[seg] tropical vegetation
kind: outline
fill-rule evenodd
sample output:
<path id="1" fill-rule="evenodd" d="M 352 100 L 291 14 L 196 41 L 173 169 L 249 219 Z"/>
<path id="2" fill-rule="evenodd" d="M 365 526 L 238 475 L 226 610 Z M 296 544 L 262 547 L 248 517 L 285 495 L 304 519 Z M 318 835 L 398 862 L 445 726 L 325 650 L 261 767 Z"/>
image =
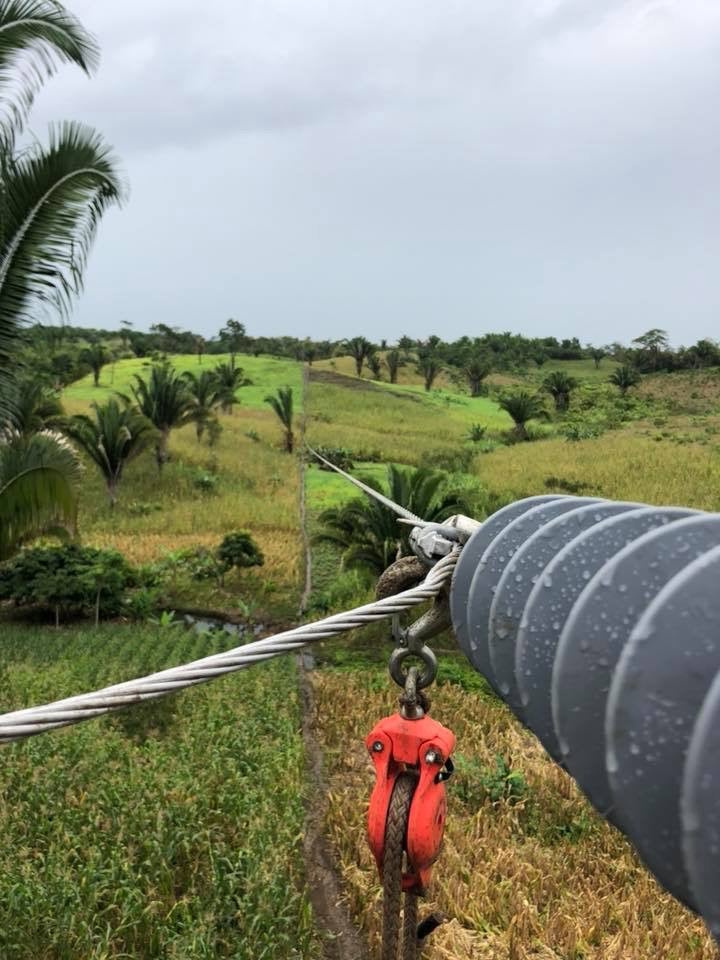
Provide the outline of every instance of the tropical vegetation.
<path id="1" fill-rule="evenodd" d="M 156 431 L 147 417 L 131 407 L 111 398 L 104 404 L 92 403 L 92 416 L 78 414 L 66 420 L 62 426 L 62 431 L 94 464 L 104 480 L 111 509 L 115 506 L 118 488 L 127 465 L 144 451 L 156 438 Z"/>

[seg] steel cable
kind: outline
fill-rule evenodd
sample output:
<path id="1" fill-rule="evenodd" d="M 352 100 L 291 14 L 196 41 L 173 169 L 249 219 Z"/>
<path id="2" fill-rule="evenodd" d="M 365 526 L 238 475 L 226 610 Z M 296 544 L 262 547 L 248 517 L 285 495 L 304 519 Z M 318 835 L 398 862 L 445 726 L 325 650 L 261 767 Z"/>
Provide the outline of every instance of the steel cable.
<path id="1" fill-rule="evenodd" d="M 395 616 L 436 597 L 453 572 L 460 552 L 457 548 L 431 568 L 423 583 L 401 593 L 236 648 L 146 676 L 40 706 L 17 710 L 0 716 L 0 744 L 12 742 L 88 719 L 206 682 L 302 647 L 312 642 L 330 638 L 360 627 Z"/>

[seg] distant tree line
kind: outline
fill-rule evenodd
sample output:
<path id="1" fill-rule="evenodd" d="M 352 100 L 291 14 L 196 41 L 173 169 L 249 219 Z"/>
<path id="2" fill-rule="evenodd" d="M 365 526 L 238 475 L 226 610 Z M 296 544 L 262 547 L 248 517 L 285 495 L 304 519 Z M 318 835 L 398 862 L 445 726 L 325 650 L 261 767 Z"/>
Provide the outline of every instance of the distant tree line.
<path id="1" fill-rule="evenodd" d="M 464 384 L 473 397 L 484 392 L 483 382 L 490 372 L 524 373 L 553 361 L 592 359 L 597 368 L 606 359 L 644 373 L 720 366 L 720 345 L 707 337 L 688 347 L 670 348 L 666 332 L 656 327 L 637 337 L 629 346 L 618 343 L 603 345 L 581 344 L 577 337 L 559 340 L 555 337 L 532 338 L 507 332 L 445 341 L 435 334 L 423 340 L 404 335 L 394 344 L 375 344 L 362 335 L 345 340 L 313 340 L 309 338 L 249 336 L 242 322 L 230 318 L 213 337 L 205 338 L 199 334 L 160 323 L 152 325 L 148 331 L 135 330 L 127 320 L 114 330 L 58 325 L 33 325 L 24 332 L 24 347 L 20 360 L 57 389 L 91 372 L 97 383 L 103 368 L 109 366 L 111 383 L 114 361 L 134 357 L 160 360 L 175 354 L 195 354 L 201 367 L 205 357 L 230 353 L 232 362 L 237 354 L 266 355 L 312 362 L 347 354 L 353 358 L 356 375 L 397 382 L 399 371 L 408 365 L 421 375 L 428 391 L 442 371 L 458 384 Z"/>

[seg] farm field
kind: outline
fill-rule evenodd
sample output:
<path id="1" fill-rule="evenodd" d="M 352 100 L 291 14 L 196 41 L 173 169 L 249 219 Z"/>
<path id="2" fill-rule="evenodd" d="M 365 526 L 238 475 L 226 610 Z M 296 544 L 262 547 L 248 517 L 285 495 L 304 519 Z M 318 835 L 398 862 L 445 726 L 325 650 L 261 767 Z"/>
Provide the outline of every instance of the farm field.
<path id="1" fill-rule="evenodd" d="M 303 763 L 296 678 L 292 660 L 280 660 L 139 708 L 4 748 L 0 793 L 0 956 L 7 960 L 104 960 L 125 958 L 196 960 L 313 957 L 315 953 L 311 914 L 304 891 L 300 842 L 303 820 Z M 2 702 L 6 709 L 38 703 L 220 651 L 236 643 L 222 631 L 198 635 L 179 628 L 111 624 L 96 629 L 11 627 L 3 626 Z"/>
<path id="2" fill-rule="evenodd" d="M 281 386 L 288 385 L 299 389 L 301 375 L 300 366 L 297 362 L 277 357 L 236 354 L 236 365 L 242 368 L 244 376 L 253 382 L 244 387 L 239 395 L 240 403 L 245 407 L 265 410 L 264 397 Z M 64 390 L 64 400 L 71 407 L 74 403 L 86 405 L 94 401 L 102 401 L 115 392 L 128 393 L 135 375 L 144 376 L 153 363 L 148 357 L 120 360 L 103 368 L 98 388 L 94 387 L 91 373 L 70 385 Z M 200 363 L 197 355 L 170 355 L 169 360 L 174 368 L 180 372 L 189 371 L 199 373 L 231 359 L 229 354 L 204 354 Z"/>
<path id="3" fill-rule="evenodd" d="M 597 816 L 566 774 L 549 761 L 540 747 L 468 667 L 448 634 L 433 642 L 441 655 L 439 686 L 433 697 L 433 715 L 457 732 L 458 771 L 448 786 L 450 801 L 446 839 L 426 911 L 438 910 L 451 920 L 436 931 L 422 956 L 432 960 L 557 958 L 709 960 L 717 954 L 701 923 L 661 890 L 639 862 L 625 838 Z M 719 507 L 720 447 L 712 429 L 712 412 L 720 412 L 720 398 L 702 378 L 706 420 L 692 425 L 684 413 L 666 416 L 660 425 L 640 419 L 590 439 L 571 442 L 557 437 L 505 446 L 472 457 L 478 517 L 484 505 L 550 490 L 663 503 L 681 503 L 712 510 Z M 363 834 L 363 812 L 355 798 L 372 783 L 372 770 L 361 741 L 378 717 L 395 709 L 396 692 L 384 668 L 389 649 L 387 628 L 378 628 L 350 641 L 331 641 L 317 655 L 320 669 L 313 673 L 319 735 L 331 777 L 328 827 L 353 915 L 375 949 L 379 943 L 377 877 Z M 377 390 L 359 388 L 357 378 L 342 381 L 310 374 L 308 435 L 311 443 L 338 441 L 348 450 L 392 449 L 395 463 L 419 464 L 428 450 L 462 444 L 461 415 L 449 404 L 443 430 L 434 428 L 430 405 L 409 404 L 399 391 L 386 387 L 382 405 L 375 408 Z M 339 552 L 326 543 L 314 545 L 315 584 L 320 608 L 371 596 L 370 582 L 338 572 Z M 318 532 L 320 511 L 356 494 L 336 477 L 311 467 L 307 487 L 310 522 Z M 671 378 L 645 379 L 645 393 L 664 392 Z M 391 438 L 383 429 L 380 411 L 393 424 Z M 678 393 L 685 396 L 693 390 L 679 378 Z M 357 746 L 345 748 L 349 729 Z M 358 461 L 355 472 L 361 476 L 368 465 Z M 374 463 L 370 475 L 383 476 Z"/>
<path id="4" fill-rule="evenodd" d="M 0 935 L 0 956 L 9 960 L 82 960 L 321 957 L 323 951 L 300 846 L 310 797 L 296 665 L 287 658 L 150 706 L 10 747 L 0 794 L 0 893 L 8 919 Z M 448 917 L 422 955 L 429 960 L 548 960 L 559 957 L 590 960 L 709 960 L 717 955 L 701 923 L 657 887 L 620 835 L 596 816 L 567 776 L 555 767 L 467 664 L 448 633 L 433 641 L 442 661 L 432 713 L 458 734 L 457 772 L 451 782 L 448 832 L 428 904 Z M 343 375 L 337 369 L 310 367 L 304 410 L 308 444 L 346 449 L 356 474 L 384 483 L 388 464 L 445 468 L 480 518 L 514 497 L 551 490 L 718 509 L 720 394 L 711 375 L 645 378 L 643 396 L 671 396 L 656 417 L 636 417 L 596 436 L 570 441 L 559 435 L 562 421 L 543 427 L 545 439 L 507 445 L 502 438 L 513 425 L 493 394 L 475 399 L 447 388 L 426 393 L 416 378 L 396 387 Z M 296 621 L 302 574 L 298 460 L 282 452 L 280 427 L 263 397 L 287 383 L 301 400 L 301 364 L 244 356 L 237 359 L 254 386 L 240 388 L 234 412 L 220 415 L 222 430 L 215 446 L 198 442 L 193 425 L 172 432 L 170 461 L 159 475 L 150 451 L 129 466 L 114 511 L 92 466 L 85 470 L 80 518 L 84 543 L 118 548 L 134 563 L 146 563 L 195 545 L 214 547 L 229 529 L 250 529 L 265 555 L 265 566 L 195 583 L 179 576 L 166 597 L 166 610 L 208 610 L 247 620 L 265 630 Z M 396 694 L 387 677 L 388 626 L 382 625 L 313 648 L 313 732 L 323 752 L 327 790 L 324 823 L 349 913 L 373 952 L 378 942 L 378 883 L 364 837 L 365 804 L 373 778 L 361 740 L 378 717 L 395 709 Z M 51 628 L 6 620 L 2 628 L 7 656 L 0 682 L 8 708 L 46 701 L 223 649 L 239 642 L 221 631 L 197 635 L 176 624 L 172 615 L 145 622 Z M 372 577 L 343 569 L 337 547 L 314 541 L 309 619 L 365 601 L 372 595 Z M 307 528 L 311 538 L 321 530 L 321 512 L 361 495 L 341 478 L 310 463 L 304 468 Z M 145 363 L 120 360 L 95 389 L 88 378 L 71 385 L 62 397 L 69 412 L 87 411 L 91 402 L 126 388 Z M 472 425 L 484 427 L 493 443 L 474 443 L 468 436 Z M 198 367 L 196 356 L 172 358 L 179 370 Z M 207 473 L 217 478 L 210 489 L 196 481 Z"/>
<path id="5" fill-rule="evenodd" d="M 99 474 L 89 464 L 85 472 L 80 522 L 83 541 L 93 546 L 119 548 L 133 563 L 144 563 L 164 556 L 167 552 L 195 546 L 214 547 L 229 530 L 250 528 L 264 553 L 265 565 L 252 571 L 230 573 L 224 588 L 208 580 L 199 585 L 183 584 L 171 597 L 177 605 L 236 610 L 238 599 L 251 604 L 262 617 L 283 618 L 296 612 L 299 576 L 298 470 L 287 469 L 288 459 L 281 449 L 281 435 L 275 416 L 263 399 L 281 386 L 290 385 L 300 399 L 301 367 L 293 361 L 239 355 L 236 361 L 253 383 L 238 390 L 238 404 L 230 414 L 220 414 L 221 434 L 214 447 L 198 442 L 193 424 L 171 432 L 170 459 L 160 477 L 150 451 L 128 465 L 117 506 L 111 512 Z M 146 374 L 150 362 L 125 359 L 116 363 L 112 385 L 110 368 L 105 368 L 97 389 L 89 376 L 69 386 L 62 395 L 67 413 L 88 412 L 91 402 L 101 402 L 116 392 L 127 392 L 135 374 Z M 208 369 L 229 356 L 205 357 L 201 368 L 195 356 L 174 356 L 171 361 L 178 371 Z M 208 474 L 218 479 L 211 490 L 204 489 L 202 478 Z"/>
<path id="6" fill-rule="evenodd" d="M 257 958 L 315 957 L 317 942 L 304 881 L 301 841 L 304 818 L 304 760 L 294 662 L 283 660 L 127 713 L 6 748 L 0 790 L 2 923 L 0 927 L 0 956 L 5 960 L 104 960 L 111 958 Z M 159 477 L 151 450 L 128 466 L 116 507 L 111 512 L 101 480 L 89 462 L 84 472 L 79 529 L 84 543 L 119 549 L 133 564 L 154 561 L 193 546 L 214 547 L 230 529 L 251 529 L 266 559 L 263 567 L 229 573 L 222 584 L 177 577 L 166 598 L 168 610 L 196 608 L 248 619 L 263 628 L 296 619 L 301 567 L 297 467 L 281 450 L 281 433 L 264 397 L 287 383 L 300 401 L 300 366 L 294 362 L 242 356 L 238 361 L 255 383 L 240 390 L 234 412 L 221 415 L 222 432 L 214 447 L 198 443 L 193 425 L 172 432 L 169 462 Z M 223 650 L 242 642 L 223 630 L 195 635 L 170 615 L 152 623 L 107 623 L 98 628 L 31 626 L 9 619 L 3 623 L 2 701 L 5 709 L 43 702 Z M 147 372 L 143 361 L 119 361 L 95 389 L 90 379 L 73 384 L 62 397 L 67 411 L 75 414 L 129 386 L 133 374 Z M 197 357 L 173 357 L 177 369 L 194 369 Z M 208 474 L 218 478 L 216 487 L 206 492 L 195 481 Z M 204 370 L 217 358 L 204 358 Z"/>

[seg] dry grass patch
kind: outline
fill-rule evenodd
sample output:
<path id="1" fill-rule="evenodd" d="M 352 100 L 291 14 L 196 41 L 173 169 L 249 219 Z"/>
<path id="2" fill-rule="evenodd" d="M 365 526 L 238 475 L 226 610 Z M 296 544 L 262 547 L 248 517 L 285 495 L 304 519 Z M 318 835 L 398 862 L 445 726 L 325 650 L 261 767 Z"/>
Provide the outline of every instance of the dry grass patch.
<path id="1" fill-rule="evenodd" d="M 639 435 L 634 429 L 606 434 L 597 439 L 570 443 L 559 439 L 520 444 L 495 451 L 479 459 L 478 472 L 489 489 L 506 492 L 515 498 L 544 492 L 558 486 L 545 482 L 550 478 L 582 484 L 583 493 L 621 500 L 634 500 L 655 504 L 681 504 L 701 509 L 716 510 L 720 508 L 720 459 L 716 445 L 703 446 L 690 444 L 681 447 L 668 443 L 658 443 Z"/>
<path id="2" fill-rule="evenodd" d="M 706 413 L 716 411 L 720 408 L 720 368 L 712 368 L 707 370 L 685 371 L 670 373 L 661 373 L 643 378 L 637 390 L 640 396 L 657 398 L 671 402 L 674 409 L 688 413 Z"/>
<path id="3" fill-rule="evenodd" d="M 532 736 L 522 729 L 501 704 L 451 685 L 435 691 L 433 715 L 453 729 L 458 737 L 457 756 L 491 772 L 499 755 L 521 774 L 526 788 L 516 802 L 475 797 L 468 765 L 450 781 L 447 834 L 426 910 L 438 909 L 452 919 L 432 936 L 426 960 L 555 960 L 559 957 L 588 960 L 707 960 L 718 956 L 701 923 L 661 890 L 641 866 L 623 837 L 594 814 L 569 777 L 549 760 Z M 318 734 L 326 752 L 330 787 L 328 830 L 337 855 L 350 907 L 374 948 L 379 942 L 379 886 L 364 834 L 366 802 L 374 774 L 361 741 L 378 717 L 395 709 L 393 692 L 375 693 L 351 674 L 328 671 L 314 674 Z"/>

